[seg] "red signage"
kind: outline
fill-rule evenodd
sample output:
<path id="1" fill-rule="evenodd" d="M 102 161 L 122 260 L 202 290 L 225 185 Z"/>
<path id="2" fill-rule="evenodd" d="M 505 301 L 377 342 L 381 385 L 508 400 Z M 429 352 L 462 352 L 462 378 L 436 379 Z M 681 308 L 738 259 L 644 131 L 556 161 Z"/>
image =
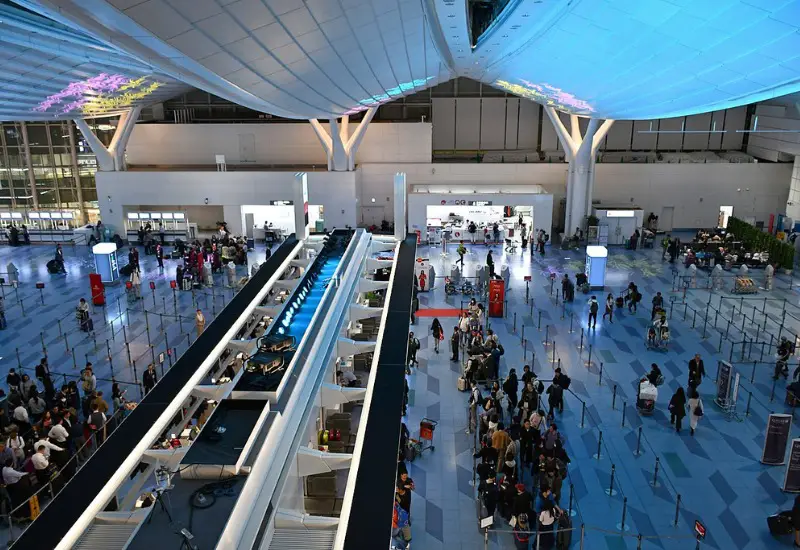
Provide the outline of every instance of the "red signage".
<path id="1" fill-rule="evenodd" d="M 532 280 L 532 276 L 528 275 L 527 275 L 525 276 L 524 277 L 524 281 L 530 281 Z"/>
<path id="2" fill-rule="evenodd" d="M 695 520 L 695 531 L 698 537 L 702 539 L 706 536 L 706 528 L 699 520 Z"/>
<path id="3" fill-rule="evenodd" d="M 490 317 L 503 317 L 504 312 L 505 290 L 505 284 L 503 279 L 493 279 L 489 281 L 489 300 L 488 313 Z"/>

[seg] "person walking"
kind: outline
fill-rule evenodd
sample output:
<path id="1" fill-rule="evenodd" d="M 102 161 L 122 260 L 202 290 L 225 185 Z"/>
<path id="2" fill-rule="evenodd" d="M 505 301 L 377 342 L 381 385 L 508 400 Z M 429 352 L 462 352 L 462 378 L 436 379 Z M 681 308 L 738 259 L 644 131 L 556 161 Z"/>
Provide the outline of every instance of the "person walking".
<path id="1" fill-rule="evenodd" d="M 407 351 L 407 364 L 410 366 L 414 364 L 418 364 L 416 354 L 420 346 L 419 340 L 415 337 L 413 332 L 409 332 L 408 344 Z M 406 371 L 410 374 L 410 369 Z"/>
<path id="2" fill-rule="evenodd" d="M 495 273 L 495 266 L 493 258 L 491 249 L 487 252 L 486 261 L 486 265 L 489 270 L 489 278 L 493 280 Z"/>
<path id="3" fill-rule="evenodd" d="M 197 332 L 198 337 L 203 333 L 206 321 L 206 320 L 200 308 L 196 309 L 195 321 Z"/>
<path id="4" fill-rule="evenodd" d="M 443 327 L 439 321 L 438 318 L 434 318 L 431 327 L 432 334 L 434 341 L 434 349 L 435 353 L 439 354 L 439 348 L 440 342 L 444 337 Z"/>
<path id="5" fill-rule="evenodd" d="M 602 317 L 604 321 L 606 316 L 608 314 L 610 323 L 613 323 L 613 318 L 614 298 L 613 294 L 609 293 L 606 298 L 604 315 Z"/>
<path id="6" fill-rule="evenodd" d="M 64 257 L 63 250 L 60 244 L 57 244 L 55 255 L 55 261 L 58 267 L 58 273 L 66 273 L 65 266 L 65 262 Z"/>
<path id="7" fill-rule="evenodd" d="M 599 309 L 599 305 L 596 296 L 593 295 L 589 301 L 589 309 L 588 326 L 589 324 L 593 330 L 596 325 L 597 316 Z"/>
<path id="8" fill-rule="evenodd" d="M 688 407 L 690 426 L 690 434 L 693 436 L 699 420 L 704 414 L 704 407 L 699 394 L 696 389 L 692 388 L 689 392 Z"/>
<path id="9" fill-rule="evenodd" d="M 130 280 L 133 293 L 137 300 L 142 299 L 141 292 L 141 280 L 137 262 L 131 274 Z"/>
<path id="10" fill-rule="evenodd" d="M 702 381 L 702 378 L 706 376 L 706 372 L 704 368 L 704 364 L 699 352 L 689 361 L 688 372 L 688 376 L 687 387 L 696 389 Z"/>
<path id="11" fill-rule="evenodd" d="M 631 282 L 628 287 L 628 295 L 629 301 L 628 306 L 629 312 L 637 313 L 637 306 L 642 297 L 638 290 L 636 283 Z"/>
<path id="12" fill-rule="evenodd" d="M 145 395 L 149 393 L 154 387 L 158 381 L 157 374 L 155 370 L 155 365 L 151 362 L 143 375 L 143 381 L 144 391 Z"/>
<path id="13" fill-rule="evenodd" d="M 464 267 L 464 256 L 466 253 L 466 248 L 465 248 L 463 240 L 461 240 L 457 248 L 457 253 L 459 257 L 459 261 L 458 259 L 456 263 L 460 263 L 461 265 L 462 271 Z"/>
<path id="14" fill-rule="evenodd" d="M 670 413 L 670 423 L 675 425 L 677 433 L 680 433 L 683 418 L 686 414 L 686 402 L 687 404 L 685 393 L 683 387 L 678 387 L 671 399 L 668 406 Z"/>
<path id="15" fill-rule="evenodd" d="M 652 302 L 651 316 L 651 320 L 655 319 L 656 314 L 658 310 L 663 310 L 663 306 L 664 302 L 661 292 L 657 292 L 657 294 L 653 297 Z"/>

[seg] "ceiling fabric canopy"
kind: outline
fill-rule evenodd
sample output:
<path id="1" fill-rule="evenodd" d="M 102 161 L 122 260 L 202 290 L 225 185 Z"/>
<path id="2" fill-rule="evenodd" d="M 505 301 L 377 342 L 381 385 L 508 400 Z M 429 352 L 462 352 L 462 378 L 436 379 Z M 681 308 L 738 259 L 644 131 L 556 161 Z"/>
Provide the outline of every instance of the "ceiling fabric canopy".
<path id="1" fill-rule="evenodd" d="M 474 20 L 470 2 L 426 0 L 19 0 L 19 4 L 69 26 L 150 65 L 157 72 L 255 110 L 292 118 L 325 118 L 355 113 L 462 75 L 569 113 L 601 118 L 646 119 L 686 115 L 732 107 L 800 91 L 800 0 L 508 0 L 490 21 L 482 20 L 480 36 L 473 32 Z M 103 68 L 87 76 L 113 73 Z"/>

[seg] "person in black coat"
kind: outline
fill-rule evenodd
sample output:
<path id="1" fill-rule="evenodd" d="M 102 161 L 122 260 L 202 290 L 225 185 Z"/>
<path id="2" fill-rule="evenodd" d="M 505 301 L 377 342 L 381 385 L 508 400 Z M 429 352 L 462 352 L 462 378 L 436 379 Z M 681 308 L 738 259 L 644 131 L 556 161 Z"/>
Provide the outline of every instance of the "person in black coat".
<path id="1" fill-rule="evenodd" d="M 518 402 L 518 381 L 515 369 L 511 368 L 509 372 L 509 375 L 504 382 L 502 388 L 508 399 L 508 407 L 510 411 L 516 409 Z"/>
<path id="2" fill-rule="evenodd" d="M 457 362 L 459 358 L 458 358 L 460 335 L 459 327 L 455 325 L 453 333 L 450 340 L 451 348 L 451 361 Z"/>
<path id="3" fill-rule="evenodd" d="M 702 378 L 706 376 L 706 372 L 704 368 L 704 364 L 700 354 L 696 354 L 689 362 L 688 371 L 688 386 L 695 388 L 702 382 Z"/>
<path id="4" fill-rule="evenodd" d="M 158 381 L 156 372 L 154 364 L 151 363 L 146 370 L 143 375 L 143 383 L 145 395 L 151 391 L 154 387 Z"/>
<path id="5" fill-rule="evenodd" d="M 800 495 L 796 495 L 791 513 L 792 525 L 794 529 L 794 547 L 800 547 Z"/>
<path id="6" fill-rule="evenodd" d="M 671 399 L 668 406 L 670 413 L 670 423 L 675 425 L 676 429 L 676 432 L 680 433 L 681 429 L 682 420 L 686 414 L 686 396 L 683 387 L 678 387 Z"/>
<path id="7" fill-rule="evenodd" d="M 487 517 L 493 517 L 499 500 L 499 491 L 495 483 L 495 478 L 494 474 L 490 474 L 490 477 L 481 483 L 479 487 L 479 491 L 482 495 L 484 505 L 487 511 Z"/>

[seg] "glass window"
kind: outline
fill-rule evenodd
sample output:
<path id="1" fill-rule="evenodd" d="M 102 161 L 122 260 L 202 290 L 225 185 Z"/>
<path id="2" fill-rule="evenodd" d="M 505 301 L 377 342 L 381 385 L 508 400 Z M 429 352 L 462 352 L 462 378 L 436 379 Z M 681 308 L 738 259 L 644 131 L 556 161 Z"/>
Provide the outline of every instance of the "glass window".
<path id="1" fill-rule="evenodd" d="M 47 134 L 47 127 L 43 124 L 35 124 L 27 123 L 27 129 L 29 145 L 32 147 L 38 146 L 49 147 L 49 144 Z"/>

